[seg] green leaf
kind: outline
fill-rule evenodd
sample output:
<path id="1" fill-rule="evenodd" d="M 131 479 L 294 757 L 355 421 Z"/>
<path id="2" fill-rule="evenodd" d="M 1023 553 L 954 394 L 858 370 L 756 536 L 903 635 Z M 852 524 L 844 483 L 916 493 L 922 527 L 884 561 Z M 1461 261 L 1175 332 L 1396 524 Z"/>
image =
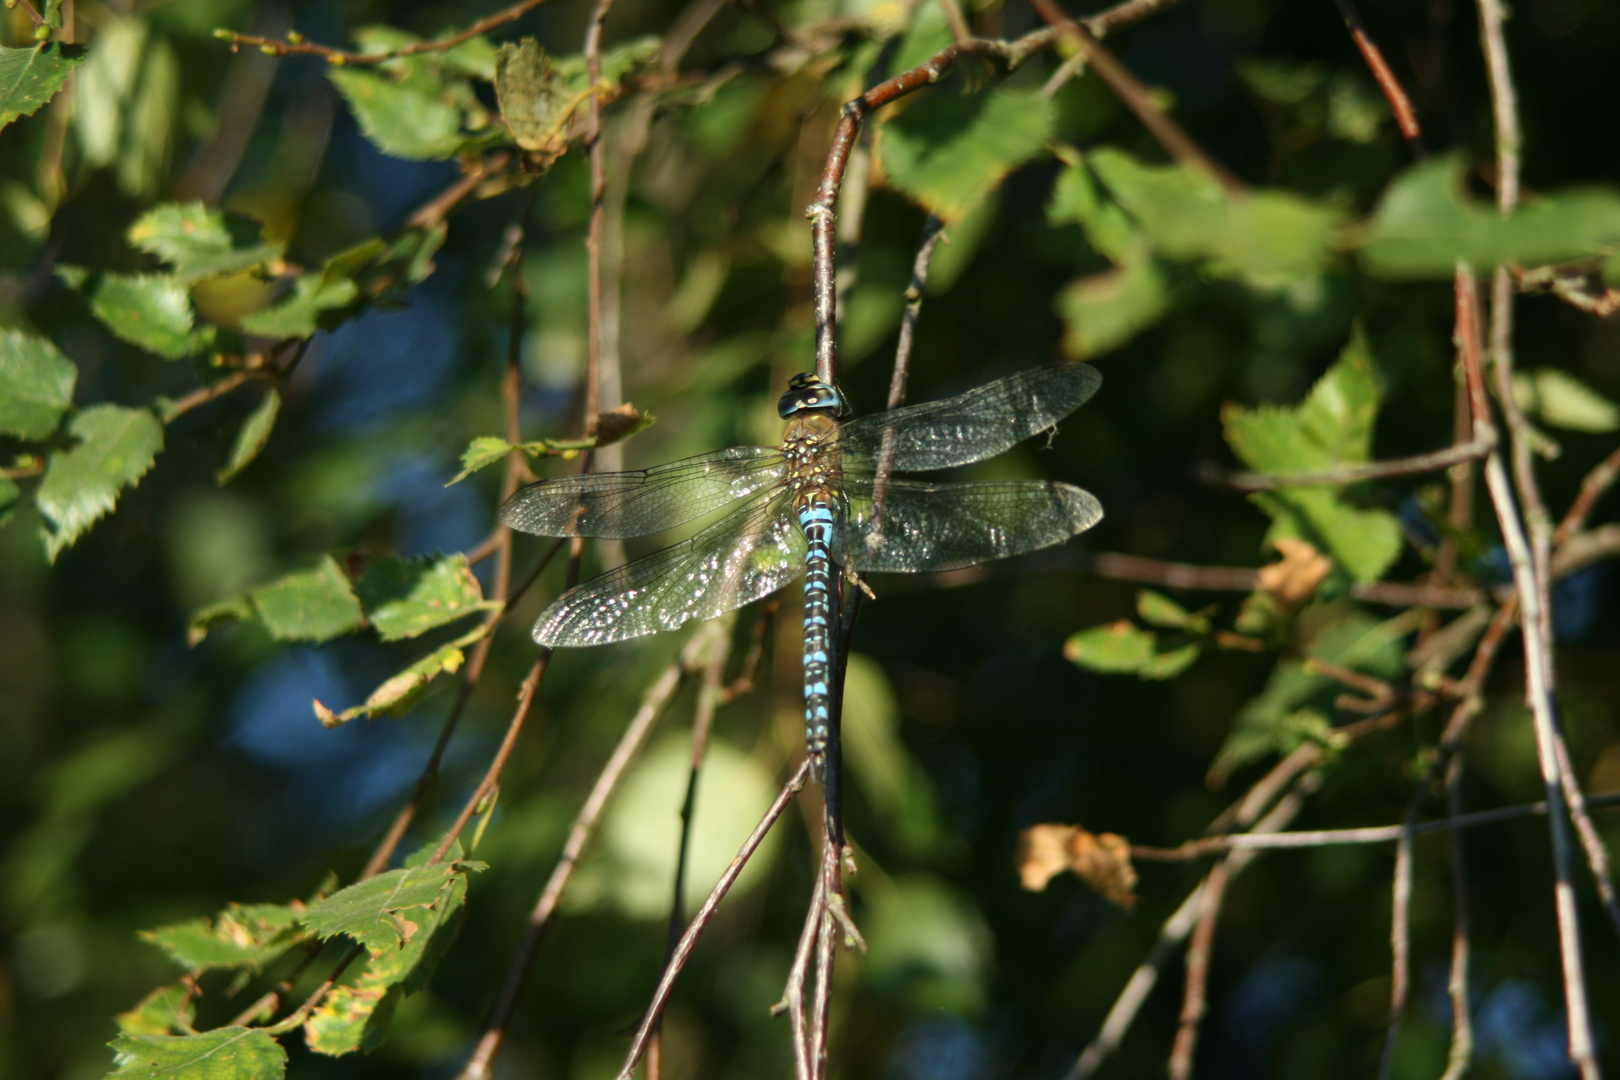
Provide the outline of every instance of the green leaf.
<path id="1" fill-rule="evenodd" d="M 1139 262 L 1145 249 L 1139 242 L 1136 228 L 1119 204 L 1106 197 L 1099 191 L 1090 171 L 1080 161 L 1069 165 L 1059 174 L 1048 209 L 1048 220 L 1054 227 L 1072 223 L 1082 225 L 1093 248 L 1116 263 L 1127 262 L 1134 258 Z"/>
<path id="2" fill-rule="evenodd" d="M 1064 656 L 1072 662 L 1091 670 L 1107 673 L 1130 673 L 1146 679 L 1167 679 L 1179 674 L 1197 659 L 1201 650 L 1196 641 L 1164 652 L 1160 650 L 1157 635 L 1124 619 L 1114 623 L 1090 628 L 1072 635 L 1065 643 Z"/>
<path id="3" fill-rule="evenodd" d="M 233 902 L 213 919 L 201 918 L 140 932 L 141 939 L 158 947 L 175 963 L 195 975 L 209 970 L 238 968 L 257 973 L 305 937 L 298 926 L 305 909 L 300 902 L 286 905 L 272 904 L 241 905 Z"/>
<path id="4" fill-rule="evenodd" d="M 174 278 L 182 284 L 253 268 L 280 257 L 284 245 L 263 242 L 259 223 L 248 217 L 211 208 L 199 201 L 188 203 L 169 203 L 156 206 L 139 217 L 129 230 L 128 239 L 133 246 L 156 256 L 171 264 Z"/>
<path id="5" fill-rule="evenodd" d="M 16 504 L 20 501 L 20 487 L 8 476 L 0 475 L 0 526 L 7 524 L 13 515 Z"/>
<path id="6" fill-rule="evenodd" d="M 343 889 L 310 906 L 304 917 L 304 925 L 324 941 L 342 933 L 364 946 L 374 959 L 409 945 L 425 928 L 429 932 L 441 922 L 447 909 L 459 904 L 464 893 L 466 872 L 484 869 L 484 863 L 458 861 L 401 868 L 380 874 Z"/>
<path id="7" fill-rule="evenodd" d="M 1056 307 L 1065 324 L 1064 348 L 1066 355 L 1075 360 L 1090 359 L 1121 346 L 1158 321 L 1167 308 L 1169 300 L 1164 280 L 1152 257 L 1139 245 L 1137 252 L 1112 270 L 1078 279 L 1068 284 L 1057 298 Z"/>
<path id="8" fill-rule="evenodd" d="M 237 621 L 249 619 L 254 616 L 254 608 L 248 596 L 243 595 L 198 609 L 188 618 L 187 641 L 189 646 L 194 647 L 201 642 L 214 627 Z"/>
<path id="9" fill-rule="evenodd" d="M 356 718 L 383 715 L 401 715 L 414 705 L 426 691 L 433 680 L 442 672 L 452 674 L 460 668 L 465 658 L 462 648 L 489 632 L 483 627 L 479 627 L 453 642 L 443 645 L 378 686 L 362 705 L 349 708 L 339 714 L 315 699 L 313 706 L 316 717 L 326 728 L 335 728 Z"/>
<path id="10" fill-rule="evenodd" d="M 413 917 L 420 913 L 420 928 L 403 947 L 368 957 L 364 969 L 351 981 L 334 988 L 311 1015 L 304 1028 L 307 1044 L 316 1052 L 335 1056 L 361 1049 L 370 1050 L 382 1041 L 398 1000 L 425 987 L 433 971 L 455 937 L 467 887 L 466 874 L 455 873 L 431 910 L 414 909 Z M 406 862 L 423 862 L 435 847 L 435 843 Z"/>
<path id="11" fill-rule="evenodd" d="M 160 274 L 126 274 L 107 273 L 94 280 L 90 299 L 93 314 L 119 338 L 168 359 L 180 359 L 211 343 L 211 330 L 194 337 L 192 333 L 194 318 L 188 290 L 172 276 Z"/>
<path id="12" fill-rule="evenodd" d="M 1117 149 L 1105 148 L 1088 155 L 1087 162 L 1160 253 L 1171 259 L 1206 262 L 1217 276 L 1238 278 L 1256 288 L 1272 290 L 1294 285 L 1299 278 L 1317 273 L 1331 259 L 1342 219 L 1340 210 L 1281 191 L 1257 191 L 1234 197 L 1204 172 L 1187 165 L 1151 166 L 1138 161 Z"/>
<path id="13" fill-rule="evenodd" d="M 1571 189 L 1524 204 L 1504 218 L 1497 209 L 1466 194 L 1464 163 L 1459 156 L 1452 155 L 1410 168 L 1390 184 L 1361 235 L 1362 258 L 1371 274 L 1394 279 L 1451 279 L 1457 259 L 1483 271 L 1505 262 L 1534 266 L 1600 254 L 1620 241 L 1620 193 L 1607 189 Z"/>
<path id="14" fill-rule="evenodd" d="M 347 576 L 332 556 L 326 555 L 314 570 L 291 574 L 249 592 L 249 598 L 258 619 L 275 640 L 321 642 L 358 629 L 363 623 L 363 613 Z"/>
<path id="15" fill-rule="evenodd" d="M 1513 384 L 1514 397 L 1522 409 L 1551 426 L 1569 430 L 1596 433 L 1606 433 L 1620 428 L 1620 408 L 1572 375 L 1554 368 L 1542 368 L 1532 373 L 1516 372 Z"/>
<path id="16" fill-rule="evenodd" d="M 81 442 L 70 450 L 53 452 L 43 480 L 36 494 L 36 503 L 52 527 L 44 533 L 48 556 L 53 563 L 58 554 L 82 536 L 96 521 L 113 509 L 123 488 L 135 485 L 150 468 L 163 443 L 163 425 L 148 411 L 104 404 L 91 407 L 75 416 L 67 427 L 70 434 Z"/>
<path id="17" fill-rule="evenodd" d="M 30 115 L 47 102 L 59 91 L 73 70 L 86 57 L 83 49 L 50 42 L 30 48 L 0 48 L 0 129 L 19 117 Z"/>
<path id="18" fill-rule="evenodd" d="M 1299 406 L 1263 405 L 1252 410 L 1230 405 L 1222 413 L 1226 438 L 1234 453 L 1253 469 L 1275 475 L 1318 471 L 1369 460 L 1373 428 L 1381 402 L 1380 377 L 1359 331 Z M 1287 537 L 1303 539 L 1326 552 L 1357 581 L 1377 580 L 1399 555 L 1403 538 L 1396 518 L 1384 510 L 1355 508 L 1327 487 L 1297 487 L 1257 493 L 1249 498 L 1274 520 L 1268 542 Z"/>
<path id="19" fill-rule="evenodd" d="M 359 296 L 359 289 L 352 279 L 324 271 L 303 275 L 294 279 L 291 293 L 279 302 L 245 317 L 240 324 L 246 333 L 279 339 L 308 337 L 317 330 L 322 313 L 348 306 Z"/>
<path id="20" fill-rule="evenodd" d="M 1209 622 L 1205 616 L 1189 612 L 1170 598 L 1153 590 L 1142 589 L 1137 592 L 1137 610 L 1140 617 L 1149 624 L 1170 629 L 1180 629 L 1195 633 L 1208 632 Z"/>
<path id="21" fill-rule="evenodd" d="M 904 112 L 881 128 L 879 147 L 888 182 L 948 222 L 962 218 L 1010 172 L 1042 151 L 1052 133 L 1056 111 L 1051 101 L 1030 90 L 1004 89 L 964 96 L 936 95 Z"/>
<path id="22" fill-rule="evenodd" d="M 279 1043 L 265 1030 L 231 1026 L 194 1035 L 180 1036 L 121 1034 L 109 1044 L 115 1052 L 115 1070 L 109 1074 L 109 1080 L 279 1080 L 285 1075 L 286 1055 Z"/>
<path id="23" fill-rule="evenodd" d="M 195 1004 L 191 994 L 184 985 L 177 984 L 158 988 L 150 992 L 133 1008 L 116 1016 L 116 1022 L 122 1032 L 134 1035 L 161 1035 L 190 1032 L 195 1020 Z"/>
<path id="24" fill-rule="evenodd" d="M 558 454 L 568 461 L 579 453 L 601 444 L 599 440 L 592 439 L 576 440 L 539 440 L 515 444 L 495 436 L 479 436 L 470 442 L 461 459 L 462 470 L 444 486 L 450 486 L 487 467 L 500 461 L 509 453 L 517 449 L 535 458 Z M 619 437 L 620 439 L 653 423 L 652 416 L 642 416 L 632 430 Z"/>
<path id="25" fill-rule="evenodd" d="M 447 556 L 427 556 L 411 558 L 381 557 L 371 559 L 355 585 L 356 592 L 373 626 L 385 642 L 413 637 L 476 612 L 489 610 L 464 554 L 457 553 Z"/>
<path id="26" fill-rule="evenodd" d="M 517 145 L 526 150 L 556 156 L 566 151 L 569 125 L 574 112 L 587 97 L 581 89 L 570 86 L 545 51 L 534 38 L 526 37 L 516 44 L 508 43 L 499 47 L 495 57 L 494 84 L 501 115 Z"/>
<path id="27" fill-rule="evenodd" d="M 230 481 L 257 457 L 267 443 L 273 429 L 281 402 L 280 393 L 272 387 L 266 392 L 258 406 L 248 416 L 239 428 L 226 465 L 215 473 L 217 482 L 222 485 Z"/>
<path id="28" fill-rule="evenodd" d="M 15 330 L 2 330 L 0 334 L 0 434 L 33 440 L 44 439 L 55 431 L 62 415 L 71 405 L 77 374 L 77 368 L 60 353 L 50 341 Z"/>
<path id="29" fill-rule="evenodd" d="M 447 100 L 446 88 L 436 79 L 401 81 L 381 72 L 351 68 L 331 68 L 327 73 L 349 104 L 364 134 L 388 155 L 415 160 L 441 160 L 453 156 L 462 145 L 462 110 Z"/>

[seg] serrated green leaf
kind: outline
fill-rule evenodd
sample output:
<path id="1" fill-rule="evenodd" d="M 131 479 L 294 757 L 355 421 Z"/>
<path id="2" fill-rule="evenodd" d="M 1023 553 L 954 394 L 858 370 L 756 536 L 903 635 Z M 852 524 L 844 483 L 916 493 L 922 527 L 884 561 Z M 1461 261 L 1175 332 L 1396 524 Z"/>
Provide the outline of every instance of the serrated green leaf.
<path id="1" fill-rule="evenodd" d="M 382 72 L 350 68 L 331 68 L 327 73 L 349 104 L 363 133 L 388 155 L 415 160 L 441 160 L 453 156 L 462 145 L 462 110 L 446 100 L 445 87 L 433 85 L 433 80 L 399 81 Z"/>
<path id="2" fill-rule="evenodd" d="M 355 282 L 347 277 L 333 277 L 324 271 L 304 275 L 294 280 L 291 293 L 281 301 L 245 317 L 240 324 L 246 333 L 279 339 L 308 337 L 317 330 L 323 313 L 348 306 L 358 297 L 359 291 Z"/>
<path id="3" fill-rule="evenodd" d="M 150 992 L 133 1008 L 117 1015 L 116 1020 L 121 1032 L 134 1035 L 160 1035 L 189 1033 L 195 1021 L 195 1006 L 192 996 L 185 986 L 177 984 L 158 988 Z"/>
<path id="4" fill-rule="evenodd" d="M 29 48 L 0 48 L 0 129 L 19 117 L 30 115 L 47 102 L 60 90 L 75 67 L 84 61 L 84 49 L 48 42 Z"/>
<path id="5" fill-rule="evenodd" d="M 1280 289 L 1320 271 L 1331 258 L 1342 219 L 1340 210 L 1281 191 L 1257 191 L 1235 198 L 1204 172 L 1187 165 L 1152 166 L 1138 161 L 1118 149 L 1105 148 L 1088 155 L 1086 161 L 1159 252 L 1169 259 L 1203 261 L 1218 276 L 1239 278 L 1255 288 Z"/>
<path id="6" fill-rule="evenodd" d="M 1620 428 L 1620 408 L 1574 376 L 1555 368 L 1542 368 L 1532 373 L 1521 372 L 1515 374 L 1513 386 L 1514 397 L 1523 410 L 1551 426 L 1569 430 L 1596 433 L 1606 433 Z"/>
<path id="7" fill-rule="evenodd" d="M 481 627 L 458 639 L 440 647 L 384 682 L 376 688 L 363 704 L 336 713 L 316 699 L 313 706 L 316 717 L 326 728 L 334 728 L 358 718 L 385 715 L 399 715 L 409 710 L 421 697 L 440 673 L 455 673 L 466 659 L 462 650 L 470 641 L 483 636 L 487 631 Z"/>
<path id="8" fill-rule="evenodd" d="M 158 947 L 175 963 L 193 974 L 215 969 L 243 969 L 256 973 L 306 937 L 298 928 L 305 909 L 300 902 L 285 905 L 271 904 L 244 905 L 232 903 L 212 919 L 201 918 L 141 932 L 140 938 Z"/>
<path id="9" fill-rule="evenodd" d="M 78 369 L 46 339 L 9 329 L 0 331 L 0 434 L 31 440 L 43 439 L 54 432 L 63 414 L 71 405 Z"/>
<path id="10" fill-rule="evenodd" d="M 263 242 L 259 223 L 248 217 L 211 208 L 199 201 L 187 203 L 169 203 L 156 206 L 144 213 L 130 228 L 128 238 L 132 245 L 171 263 L 173 278 L 183 284 L 248 269 L 278 258 L 283 252 L 283 245 Z"/>
<path id="11" fill-rule="evenodd" d="M 425 929 L 430 932 L 442 919 L 447 906 L 459 904 L 464 893 L 466 872 L 484 869 L 483 863 L 458 861 L 402 868 L 382 873 L 343 889 L 310 906 L 304 917 L 304 925 L 324 941 L 342 933 L 365 946 L 372 957 L 379 957 L 410 944 Z"/>
<path id="12" fill-rule="evenodd" d="M 309 1047 L 316 1052 L 336 1056 L 359 1049 L 370 1050 L 382 1041 L 399 998 L 424 988 L 436 966 L 455 938 L 467 886 L 466 874 L 456 873 L 432 909 L 414 909 L 424 914 L 419 931 L 402 947 L 367 958 L 364 969 L 353 980 L 335 988 L 312 1013 L 303 1030 Z M 407 863 L 424 861 L 436 844 L 416 853 Z"/>
<path id="13" fill-rule="evenodd" d="M 373 626 L 385 642 L 413 637 L 476 612 L 487 610 L 478 581 L 472 575 L 465 555 L 458 553 L 446 556 L 380 557 L 371 559 L 354 588 Z"/>
<path id="14" fill-rule="evenodd" d="M 109 1044 L 115 1052 L 115 1067 L 108 1080 L 280 1080 L 285 1075 L 286 1055 L 279 1043 L 264 1030 L 233 1026 L 192 1035 L 180 1036 L 121 1034 Z"/>
<path id="15" fill-rule="evenodd" d="M 1164 280 L 1152 258 L 1144 249 L 1140 249 L 1114 269 L 1072 281 L 1057 297 L 1056 307 L 1065 324 L 1064 348 L 1066 355 L 1075 360 L 1091 359 L 1124 344 L 1155 323 L 1167 309 L 1169 298 Z"/>
<path id="16" fill-rule="evenodd" d="M 1533 266 L 1600 254 L 1620 241 L 1620 194 L 1607 188 L 1571 189 L 1523 204 L 1505 218 L 1493 207 L 1466 194 L 1465 165 L 1459 155 L 1449 156 L 1414 166 L 1390 183 L 1361 236 L 1361 256 L 1370 273 L 1392 279 L 1451 279 L 1458 259 L 1481 271 L 1509 261 Z"/>
<path id="17" fill-rule="evenodd" d="M 163 448 L 163 427 L 149 411 L 99 404 L 76 415 L 68 425 L 68 432 L 80 442 L 70 450 L 53 452 L 34 500 L 52 527 L 44 533 L 48 557 L 53 563 L 58 554 L 82 536 L 95 522 L 113 509 L 123 488 L 136 484 L 152 465 L 157 452 Z"/>
<path id="18" fill-rule="evenodd" d="M 622 433 L 615 432 L 616 439 L 552 440 L 539 440 L 514 444 L 500 437 L 488 436 L 475 437 L 464 452 L 461 460 L 462 470 L 444 486 L 450 486 L 487 467 L 500 461 L 510 452 L 516 450 L 534 457 L 542 457 L 551 454 L 560 454 L 566 458 L 610 441 L 616 441 L 645 428 L 654 421 L 651 416 L 641 416 L 632 427 Z"/>
<path id="19" fill-rule="evenodd" d="M 187 635 L 188 645 L 194 647 L 201 642 L 214 627 L 228 623 L 253 618 L 254 609 L 248 596 L 242 595 L 198 609 L 188 618 Z"/>
<path id="20" fill-rule="evenodd" d="M 267 443 L 273 429 L 281 402 L 280 393 L 272 387 L 266 392 L 258 406 L 246 417 L 239 429 L 226 464 L 216 474 L 216 481 L 222 485 L 230 481 L 257 457 Z"/>
<path id="21" fill-rule="evenodd" d="M 1328 554 L 1356 581 L 1377 581 L 1398 558 L 1403 544 L 1403 536 L 1396 516 L 1382 509 L 1353 507 L 1342 500 L 1330 488 L 1311 487 L 1282 489 L 1250 495 L 1251 500 L 1274 520 L 1266 535 L 1268 545 L 1284 538 L 1302 539 Z"/>
<path id="22" fill-rule="evenodd" d="M 92 311 L 101 322 L 119 338 L 168 359 L 178 359 L 190 355 L 211 342 L 211 332 L 193 336 L 194 317 L 188 290 L 172 276 L 163 274 L 127 274 L 107 273 L 92 282 L 90 299 Z"/>
<path id="23" fill-rule="evenodd" d="M 949 223 L 965 216 L 1009 173 L 1042 151 L 1052 133 L 1056 112 L 1051 100 L 1033 92 L 1013 88 L 965 96 L 935 96 L 909 109 L 881 128 L 879 147 L 888 182 Z"/>
<path id="24" fill-rule="evenodd" d="M 363 624 L 364 615 L 347 576 L 332 556 L 328 555 L 313 570 L 291 574 L 247 594 L 257 617 L 275 640 L 320 642 L 354 631 Z"/>

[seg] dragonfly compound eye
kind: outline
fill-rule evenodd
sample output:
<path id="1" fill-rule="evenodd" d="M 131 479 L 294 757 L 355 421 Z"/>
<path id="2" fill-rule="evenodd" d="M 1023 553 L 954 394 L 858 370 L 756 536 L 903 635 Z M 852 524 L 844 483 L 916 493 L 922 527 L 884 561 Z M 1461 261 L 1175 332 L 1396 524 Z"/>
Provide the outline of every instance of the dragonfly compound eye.
<path id="1" fill-rule="evenodd" d="M 845 403 L 841 393 L 834 387 L 822 381 L 813 374 L 801 372 L 790 380 L 788 389 L 779 401 L 779 414 L 784 420 L 804 411 L 811 410 L 828 410 L 835 416 L 843 414 Z"/>

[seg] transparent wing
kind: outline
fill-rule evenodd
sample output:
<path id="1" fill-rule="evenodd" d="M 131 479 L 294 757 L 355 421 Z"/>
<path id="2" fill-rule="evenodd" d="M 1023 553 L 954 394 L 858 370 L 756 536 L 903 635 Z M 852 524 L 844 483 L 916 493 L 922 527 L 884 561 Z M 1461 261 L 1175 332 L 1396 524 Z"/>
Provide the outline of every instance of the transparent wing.
<path id="1" fill-rule="evenodd" d="M 783 470 L 782 456 L 777 448 L 743 446 L 695 456 L 645 470 L 568 475 L 546 479 L 517 492 L 500 507 L 499 520 L 516 530 L 537 535 L 624 538 L 649 534 L 684 524 L 737 499 L 747 497 L 780 480 Z"/>
<path id="2" fill-rule="evenodd" d="M 806 541 L 791 513 L 790 498 L 786 494 L 756 499 L 686 541 L 634 561 L 568 591 L 542 613 L 534 628 L 535 641 L 550 647 L 572 647 L 604 644 L 675 629 L 689 621 L 713 618 L 780 589 L 804 572 Z"/>
<path id="3" fill-rule="evenodd" d="M 1103 509 L 1092 494 L 1070 484 L 1052 481 L 1008 481 L 961 483 L 932 483 L 907 479 L 890 479 L 885 486 L 880 514 L 874 498 L 875 481 L 871 478 L 845 477 L 848 508 L 835 547 L 835 557 L 843 564 L 862 571 L 914 572 L 956 569 L 1056 545 L 1095 525 L 1103 517 Z"/>
<path id="4" fill-rule="evenodd" d="M 1027 370 L 987 384 L 952 398 L 910 406 L 850 421 L 841 428 L 837 448 L 854 462 L 874 467 L 887 436 L 892 436 L 895 471 L 926 471 L 953 467 L 988 458 L 1055 424 L 1090 398 L 1101 384 L 1100 374 L 1089 365 L 1068 363 Z"/>

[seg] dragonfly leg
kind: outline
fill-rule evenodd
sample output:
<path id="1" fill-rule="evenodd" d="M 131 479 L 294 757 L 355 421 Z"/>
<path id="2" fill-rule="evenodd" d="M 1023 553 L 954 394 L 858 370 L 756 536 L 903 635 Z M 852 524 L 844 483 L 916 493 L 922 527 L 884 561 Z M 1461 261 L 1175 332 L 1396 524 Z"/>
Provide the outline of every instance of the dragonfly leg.
<path id="1" fill-rule="evenodd" d="M 846 565 L 842 570 L 842 576 L 850 585 L 859 589 L 867 598 L 875 601 L 878 598 L 867 582 Z"/>

